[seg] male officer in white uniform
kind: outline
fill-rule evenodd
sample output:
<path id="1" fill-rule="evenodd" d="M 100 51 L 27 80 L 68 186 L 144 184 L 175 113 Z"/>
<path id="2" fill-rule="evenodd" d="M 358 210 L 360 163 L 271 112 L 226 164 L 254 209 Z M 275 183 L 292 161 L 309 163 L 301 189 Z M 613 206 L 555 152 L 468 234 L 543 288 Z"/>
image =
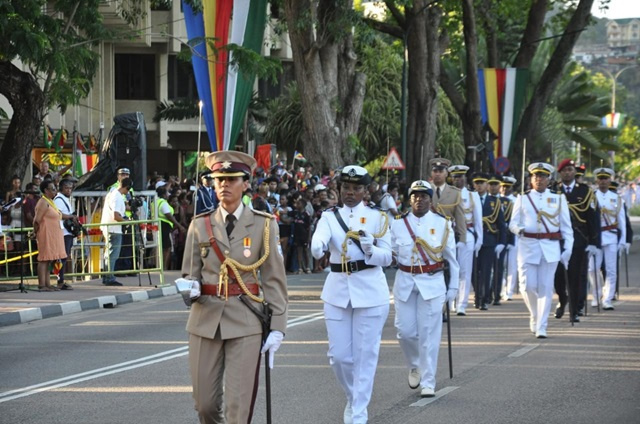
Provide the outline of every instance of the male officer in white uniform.
<path id="1" fill-rule="evenodd" d="M 509 228 L 515 234 L 519 236 L 518 247 L 518 260 L 519 282 L 524 301 L 530 312 L 530 330 L 539 338 L 547 338 L 547 323 L 553 299 L 554 275 L 559 261 L 567 265 L 571 255 L 574 238 L 567 201 L 565 195 L 552 192 L 547 188 L 550 176 L 554 169 L 550 164 L 539 162 L 530 164 L 528 169 L 531 174 L 532 189 L 517 198 Z M 560 239 L 564 239 L 564 251 L 560 251 Z"/>
<path id="2" fill-rule="evenodd" d="M 482 246 L 483 241 L 482 220 L 482 206 L 477 192 L 471 191 L 467 188 L 467 173 L 470 167 L 463 165 L 454 165 L 448 168 L 449 173 L 453 179 L 453 185 L 460 190 L 462 206 L 465 218 L 467 231 L 466 242 L 460 246 L 457 250 L 457 259 L 460 267 L 459 278 L 459 289 L 455 307 L 458 316 L 466 316 L 466 309 L 470 292 L 472 286 L 473 264 L 473 256 L 477 254 Z M 450 302 L 451 310 L 455 306 Z"/>
<path id="3" fill-rule="evenodd" d="M 395 219 L 391 228 L 392 247 L 398 266 L 393 290 L 395 302 L 397 336 L 409 369 L 409 387 L 415 389 L 421 386 L 421 397 L 434 397 L 438 355 L 442 332 L 442 309 L 445 301 L 452 302 L 458 291 L 459 267 L 456 257 L 456 244 L 451 222 L 441 215 L 430 211 L 433 190 L 428 182 L 419 180 L 411 184 L 409 194 L 412 211 Z M 445 261 L 449 263 L 450 282 L 447 290 L 444 275 Z"/>
<path id="4" fill-rule="evenodd" d="M 512 300 L 515 291 L 517 280 L 517 248 L 518 238 L 514 237 L 514 244 L 508 244 L 505 249 L 506 251 L 506 277 L 503 284 L 503 288 L 502 299 L 508 301 Z M 517 197 L 513 192 L 513 185 L 517 182 L 516 178 L 509 176 L 503 176 L 501 184 L 501 196 L 507 198 L 514 204 Z M 511 216 L 509 216 L 509 224 L 510 222 Z"/>
<path id="5" fill-rule="evenodd" d="M 617 255 L 626 249 L 626 220 L 623 202 L 619 195 L 609 190 L 610 183 L 615 174 L 611 168 L 597 168 L 593 172 L 597 179 L 598 190 L 596 190 L 596 197 L 601 213 L 601 243 L 602 249 L 598 249 L 595 254 L 595 258 L 598 281 L 598 293 L 596 293 L 593 268 L 593 260 L 589 260 L 589 278 L 592 284 L 593 306 L 597 306 L 597 299 L 602 299 L 603 310 L 613 310 L 612 301 L 616 291 L 617 271 Z M 606 274 L 603 288 L 600 270 L 604 259 Z"/>
<path id="6" fill-rule="evenodd" d="M 314 258 L 321 259 L 326 251 L 330 252 L 331 271 L 326 279 L 321 297 L 324 302 L 325 320 L 328 334 L 330 363 L 347 398 L 347 404 L 344 411 L 344 423 L 367 423 L 367 407 L 371 398 L 383 327 L 388 315 L 390 298 L 388 286 L 382 267 L 390 265 L 392 258 L 388 218 L 385 213 L 368 207 L 363 202 L 366 188 L 371 181 L 371 177 L 363 167 L 351 165 L 343 168 L 340 175 L 341 186 L 340 191 L 343 207 L 336 207 L 324 211 L 316 227 L 311 244 L 311 250 Z"/>

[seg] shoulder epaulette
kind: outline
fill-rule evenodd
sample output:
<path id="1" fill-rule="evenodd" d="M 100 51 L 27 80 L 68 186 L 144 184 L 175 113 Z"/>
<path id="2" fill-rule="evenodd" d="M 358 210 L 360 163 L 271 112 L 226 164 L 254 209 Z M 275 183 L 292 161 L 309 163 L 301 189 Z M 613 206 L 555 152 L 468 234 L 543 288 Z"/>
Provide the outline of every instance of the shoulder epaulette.
<path id="1" fill-rule="evenodd" d="M 395 215 L 394 219 L 397 220 L 404 219 L 407 215 L 408 217 L 409 212 L 408 211 L 401 214 Z"/>
<path id="2" fill-rule="evenodd" d="M 454 191 L 461 192 L 461 189 L 458 188 L 452 185 L 448 185 L 448 187 L 454 190 Z"/>
<path id="3" fill-rule="evenodd" d="M 380 211 L 381 209 L 382 208 L 378 205 L 372 202 L 369 202 L 366 206 L 372 209 Z"/>
<path id="4" fill-rule="evenodd" d="M 329 207 L 323 210 L 322 212 L 334 212 L 340 209 L 340 207 L 336 205 L 335 206 Z"/>
<path id="5" fill-rule="evenodd" d="M 274 218 L 274 215 L 267 212 L 257 210 L 253 209 L 250 210 L 255 214 L 263 216 L 269 218 Z"/>
<path id="6" fill-rule="evenodd" d="M 437 211 L 431 211 L 435 214 L 446 219 L 447 220 L 452 220 L 452 218 L 441 213 Z"/>
<path id="7" fill-rule="evenodd" d="M 194 216 L 194 218 L 197 218 L 209 215 L 215 212 L 216 209 L 211 209 Z"/>
<path id="8" fill-rule="evenodd" d="M 564 194 L 560 191 L 556 189 L 558 188 L 552 188 L 554 189 L 549 188 L 549 191 L 553 194 Z"/>

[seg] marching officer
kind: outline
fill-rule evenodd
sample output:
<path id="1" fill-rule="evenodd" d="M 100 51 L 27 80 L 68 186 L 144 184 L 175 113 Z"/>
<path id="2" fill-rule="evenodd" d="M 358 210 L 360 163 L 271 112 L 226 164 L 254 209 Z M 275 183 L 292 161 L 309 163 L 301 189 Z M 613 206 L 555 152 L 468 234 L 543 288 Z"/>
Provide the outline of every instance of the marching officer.
<path id="1" fill-rule="evenodd" d="M 505 224 L 506 243 L 505 247 L 499 254 L 492 281 L 493 305 L 499 306 L 501 297 L 505 264 L 507 254 L 513 250 L 515 243 L 515 236 L 506 230 L 508 228 L 512 212 L 513 204 L 510 199 L 501 195 L 501 185 L 504 177 L 494 174 L 488 179 L 488 193 L 497 198 L 500 203 L 504 218 Z"/>
<path id="2" fill-rule="evenodd" d="M 477 262 L 478 267 L 477 274 L 477 280 L 475 290 L 475 306 L 481 310 L 488 310 L 488 305 L 491 301 L 492 294 L 491 291 L 492 286 L 491 279 L 492 272 L 497 272 L 496 266 L 497 260 L 504 249 L 506 242 L 506 229 L 501 201 L 496 197 L 489 194 L 487 189 L 489 177 L 486 173 L 475 173 L 473 179 L 473 184 L 480 198 L 483 216 L 483 244 L 479 252 Z"/>
<path id="3" fill-rule="evenodd" d="M 218 201 L 213 186 L 213 178 L 210 171 L 205 171 L 200 174 L 201 185 L 197 191 L 196 215 L 202 214 L 201 213 L 214 210 L 218 206 Z"/>
<path id="4" fill-rule="evenodd" d="M 520 289 L 525 303 L 530 313 L 530 329 L 537 338 L 547 338 L 547 323 L 552 303 L 553 293 L 553 284 L 549 276 L 554 274 L 559 261 L 566 265 L 571 255 L 573 244 L 573 233 L 567 201 L 563 194 L 551 192 L 548 188 L 550 176 L 554 169 L 552 165 L 540 162 L 529 164 L 528 170 L 531 174 L 531 189 L 517 199 L 515 203 L 510 226 L 510 230 L 519 237 L 517 251 Z M 564 240 L 564 249 L 561 253 L 560 240 Z"/>
<path id="5" fill-rule="evenodd" d="M 434 195 L 432 201 L 432 209 L 437 212 L 451 219 L 454 227 L 456 241 L 461 248 L 462 244 L 466 242 L 467 231 L 465 218 L 459 189 L 451 186 L 445 182 L 448 175 L 448 167 L 452 165 L 448 159 L 440 158 L 434 158 L 429 161 L 431 169 L 432 184 L 434 191 Z"/>
<path id="6" fill-rule="evenodd" d="M 388 315 L 390 299 L 388 285 L 382 267 L 390 265 L 392 258 L 391 243 L 387 214 L 369 207 L 363 203 L 366 188 L 372 180 L 366 169 L 359 166 L 351 165 L 343 168 L 340 175 L 340 194 L 343 206 L 325 210 L 318 222 L 311 243 L 311 252 L 316 259 L 322 258 L 326 251 L 330 252 L 330 272 L 327 276 L 321 296 L 324 303 L 324 311 L 329 343 L 329 359 L 337 379 L 347 398 L 347 402 L 344 412 L 344 423 L 367 423 L 367 407 L 371 398 L 383 327 Z"/>
<path id="7" fill-rule="evenodd" d="M 201 423 L 245 424 L 250 422 L 257 390 L 261 347 L 263 353 L 269 351 L 271 368 L 274 355 L 281 343 L 287 322 L 287 284 L 282 254 L 279 245 L 278 223 L 271 215 L 248 208 L 241 201 L 243 193 L 250 183 L 249 179 L 256 166 L 256 159 L 244 153 L 235 151 L 217 151 L 206 157 L 206 164 L 212 171 L 221 207 L 194 217 L 188 231 L 181 275 L 194 283 L 191 292 L 193 302 L 186 329 L 189 334 L 189 363 L 191 372 L 195 405 Z M 263 327 L 268 323 L 258 318 L 257 312 L 263 311 L 265 301 L 270 308 L 270 327 Z M 259 270 L 260 282 L 256 277 Z"/>
<path id="8" fill-rule="evenodd" d="M 626 238 L 626 219 L 622 200 L 618 194 L 609 190 L 610 183 L 615 174 L 611 168 L 598 168 L 593 171 L 597 179 L 598 188 L 595 193 L 597 202 L 600 208 L 601 249 L 595 252 L 595 271 L 593 267 L 593 260 L 589 264 L 589 277 L 592 282 L 593 306 L 601 299 L 604 310 L 613 310 L 612 301 L 616 291 L 617 271 L 617 261 L 618 255 L 627 249 Z M 603 260 L 606 268 L 606 276 L 603 288 L 601 275 L 599 271 L 602 266 Z M 597 277 L 597 281 L 593 279 L 594 273 Z"/>
<path id="9" fill-rule="evenodd" d="M 505 257 L 506 275 L 503 285 L 503 294 L 502 298 L 507 301 L 511 301 L 516 288 L 517 278 L 517 237 L 510 232 L 509 232 L 512 236 L 510 242 L 506 248 L 506 259 Z M 515 204 L 516 196 L 513 191 L 513 187 L 517 180 L 511 176 L 503 176 L 500 186 L 501 190 L 501 198 L 505 198 L 510 200 L 512 205 L 508 213 L 505 213 L 505 219 L 507 227 L 509 227 L 513 210 L 513 205 Z"/>
<path id="10" fill-rule="evenodd" d="M 408 379 L 410 388 L 415 389 L 421 386 L 421 397 L 434 397 L 438 355 L 442 332 L 442 309 L 445 301 L 452 302 L 455 298 L 458 290 L 459 266 L 456 257 L 456 246 L 451 222 L 442 215 L 429 211 L 433 190 L 428 182 L 419 180 L 411 184 L 409 193 L 411 212 L 396 218 L 391 227 L 392 246 L 398 266 L 393 290 L 396 310 L 395 325 L 399 342 L 410 370 Z M 450 280 L 447 288 L 444 275 L 445 261 L 449 265 Z"/>
<path id="11" fill-rule="evenodd" d="M 564 159 L 558 166 L 557 170 L 561 178 L 558 188 L 566 197 L 570 213 L 571 222 L 574 233 L 574 240 L 571 257 L 566 269 L 563 264 L 559 264 L 555 274 L 555 290 L 559 298 L 559 303 L 555 311 L 555 318 L 560 319 L 564 314 L 567 301 L 570 306 L 570 321 L 579 323 L 579 316 L 583 314 L 584 302 L 587 292 L 587 280 L 583 279 L 584 271 L 588 268 L 589 258 L 599 250 L 600 242 L 600 220 L 594 193 L 588 185 L 577 182 L 575 177 L 577 169 L 574 161 L 570 159 Z"/>
<path id="12" fill-rule="evenodd" d="M 459 273 L 459 289 L 455 307 L 458 316 L 465 316 L 472 282 L 473 268 L 474 261 L 473 257 L 478 254 L 483 242 L 482 219 L 482 206 L 477 192 L 471 191 L 467 188 L 467 179 L 466 175 L 470 167 L 463 165 L 454 165 L 448 168 L 449 173 L 452 177 L 454 186 L 460 190 L 461 202 L 465 218 L 465 225 L 467 230 L 466 241 L 462 246 L 457 249 L 457 258 L 460 270 Z M 450 306 L 453 310 L 453 301 Z"/>

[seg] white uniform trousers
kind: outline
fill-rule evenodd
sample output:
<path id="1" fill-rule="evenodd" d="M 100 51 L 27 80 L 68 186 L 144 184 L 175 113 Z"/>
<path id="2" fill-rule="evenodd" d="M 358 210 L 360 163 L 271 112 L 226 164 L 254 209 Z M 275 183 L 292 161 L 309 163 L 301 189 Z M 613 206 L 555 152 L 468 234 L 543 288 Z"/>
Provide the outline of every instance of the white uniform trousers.
<path id="1" fill-rule="evenodd" d="M 409 369 L 417 368 L 421 369 L 421 387 L 435 388 L 438 356 L 442 333 L 442 309 L 447 296 L 443 295 L 427 300 L 422 298 L 415 284 L 406 303 L 395 298 L 395 326 L 397 330 L 397 336 Z"/>
<path id="2" fill-rule="evenodd" d="M 596 293 L 596 287 L 593 270 L 594 264 L 593 258 L 589 258 L 589 264 L 588 277 L 592 287 L 592 298 L 594 302 L 598 299 L 602 302 L 606 301 L 611 302 L 616 292 L 618 249 L 616 244 L 609 244 L 602 247 L 595 255 L 597 283 L 597 287 L 598 293 Z M 601 270 L 603 259 L 605 263 L 606 278 L 603 285 L 603 278 Z"/>
<path id="3" fill-rule="evenodd" d="M 542 254 L 539 264 L 523 263 L 519 263 L 519 274 L 520 290 L 526 305 L 530 312 L 531 326 L 535 332 L 546 332 L 547 326 L 548 318 L 552 305 L 554 290 L 554 277 L 558 262 L 547 262 Z"/>
<path id="4" fill-rule="evenodd" d="M 513 297 L 515 291 L 517 280 L 517 246 L 508 251 L 507 256 L 506 263 L 507 273 L 503 283 L 503 297 L 510 299 Z"/>
<path id="5" fill-rule="evenodd" d="M 350 302 L 346 308 L 337 307 L 325 302 L 324 307 L 325 321 L 327 329 L 329 345 L 328 355 L 330 364 L 352 407 L 354 424 L 363 424 L 367 422 L 367 407 L 371 398 L 383 328 L 389 313 L 389 304 L 367 308 L 352 308 Z"/>
<path id="6" fill-rule="evenodd" d="M 457 259 L 460 267 L 459 278 L 459 287 L 457 301 L 456 310 L 466 310 L 468 304 L 468 300 L 472 286 L 473 264 L 473 260 L 475 239 L 472 233 L 468 231 L 467 236 L 467 240 L 463 247 L 457 249 Z M 454 305 L 450 304 L 450 308 L 453 310 Z"/>

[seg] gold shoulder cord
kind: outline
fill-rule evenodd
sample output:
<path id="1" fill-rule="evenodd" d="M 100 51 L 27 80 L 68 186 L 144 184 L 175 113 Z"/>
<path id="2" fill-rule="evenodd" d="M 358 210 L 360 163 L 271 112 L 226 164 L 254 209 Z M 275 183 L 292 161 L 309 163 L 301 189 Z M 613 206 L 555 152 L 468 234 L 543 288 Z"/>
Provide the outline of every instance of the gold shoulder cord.
<path id="1" fill-rule="evenodd" d="M 498 199 L 491 215 L 486 217 L 482 218 L 483 222 L 487 225 L 487 228 L 490 233 L 494 234 L 498 232 L 498 229 L 494 227 L 494 225 L 499 215 L 499 212 L 501 208 L 501 201 Z"/>
<path id="2" fill-rule="evenodd" d="M 603 213 L 607 216 L 611 217 L 611 222 L 610 220 L 609 225 L 618 225 L 618 220 L 617 218 L 619 213 L 622 206 L 622 201 L 619 195 L 618 197 L 617 206 L 615 210 L 606 208 L 607 207 L 601 206 L 601 213 Z"/>
<path id="3" fill-rule="evenodd" d="M 507 207 L 504 213 L 504 216 L 505 222 L 511 220 L 511 216 L 512 214 L 514 201 L 511 201 L 507 203 Z"/>
<path id="4" fill-rule="evenodd" d="M 569 209 L 572 214 L 577 221 L 584 224 L 587 221 L 579 216 L 583 213 L 589 209 L 591 205 L 591 203 L 594 199 L 594 193 L 590 188 L 588 193 L 581 203 L 569 204 Z"/>
<path id="5" fill-rule="evenodd" d="M 341 258 L 342 272 L 348 272 L 347 262 L 351 258 L 346 256 L 347 248 L 347 242 L 349 238 L 360 241 L 359 231 L 347 231 L 345 239 L 341 246 L 342 247 Z M 388 217 L 386 213 L 380 212 L 383 220 L 383 224 L 382 229 L 379 233 L 372 234 L 374 238 L 379 238 L 383 236 L 387 232 L 388 226 Z"/>
<path id="6" fill-rule="evenodd" d="M 223 289 L 225 294 L 225 300 L 228 300 L 228 281 L 229 277 L 228 272 L 228 267 L 232 270 L 236 277 L 238 283 L 244 293 L 253 300 L 260 303 L 264 302 L 264 299 L 254 295 L 248 290 L 241 277 L 239 270 L 247 272 L 252 272 L 258 284 L 258 280 L 256 270 L 265 262 L 269 255 L 270 251 L 269 244 L 270 222 L 270 218 L 266 216 L 263 242 L 265 253 L 258 261 L 251 265 L 244 265 L 229 257 L 227 257 L 221 265 L 218 288 L 218 293 L 221 293 L 221 289 Z"/>
<path id="7" fill-rule="evenodd" d="M 446 204 L 438 203 L 437 208 L 438 212 L 442 214 L 442 215 L 446 215 L 446 214 L 443 209 L 452 209 L 459 205 L 461 201 L 461 194 L 457 197 L 457 201 L 451 204 Z"/>
<path id="8" fill-rule="evenodd" d="M 549 223 L 554 226 L 559 227 L 559 221 L 554 219 L 560 214 L 561 209 L 561 205 L 562 205 L 560 196 L 558 196 L 559 200 L 559 204 L 558 208 L 556 212 L 552 214 L 545 211 L 540 210 L 537 214 L 537 218 L 538 222 L 542 223 L 542 218 L 546 218 Z"/>
<path id="9" fill-rule="evenodd" d="M 442 256 L 435 256 L 440 255 L 446 246 L 449 233 L 449 226 L 445 225 L 445 230 L 441 241 L 441 245 L 439 248 L 435 248 L 429 245 L 427 241 L 417 236 L 415 242 L 413 249 L 413 253 L 412 258 L 415 258 L 419 253 L 418 250 L 418 245 L 422 246 L 426 252 L 430 259 L 436 263 L 442 262 L 443 260 Z M 413 265 L 413 259 L 412 260 L 412 267 Z"/>

